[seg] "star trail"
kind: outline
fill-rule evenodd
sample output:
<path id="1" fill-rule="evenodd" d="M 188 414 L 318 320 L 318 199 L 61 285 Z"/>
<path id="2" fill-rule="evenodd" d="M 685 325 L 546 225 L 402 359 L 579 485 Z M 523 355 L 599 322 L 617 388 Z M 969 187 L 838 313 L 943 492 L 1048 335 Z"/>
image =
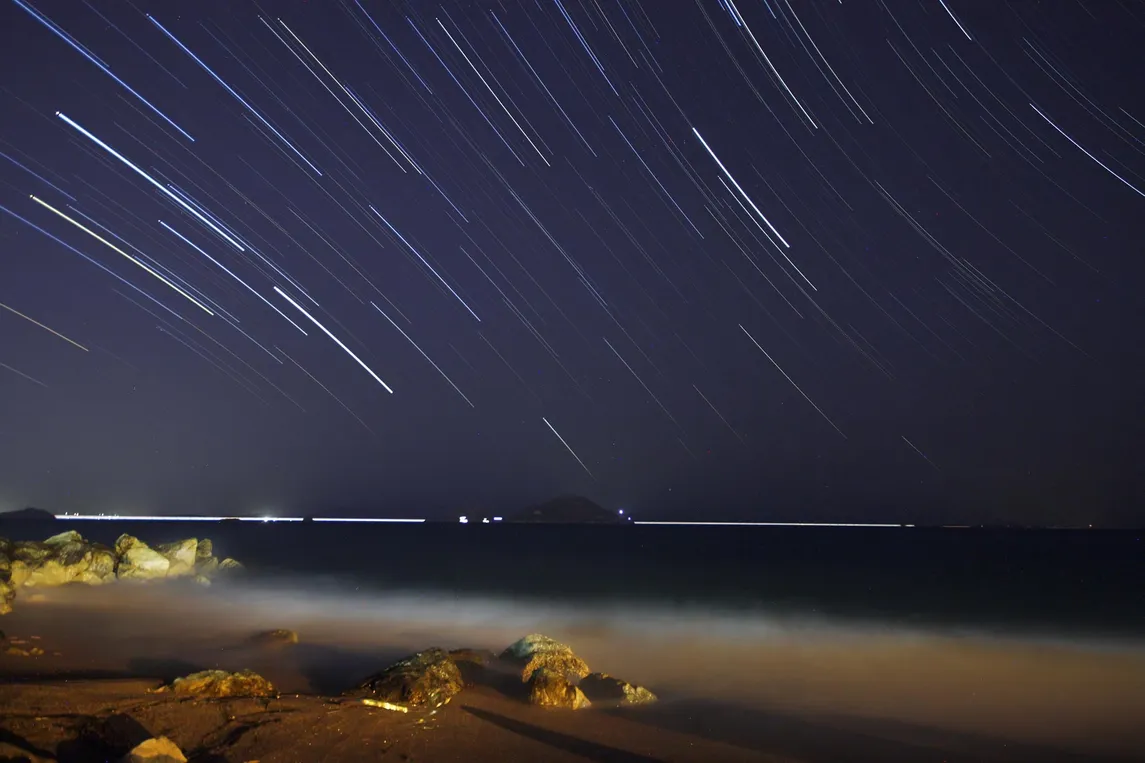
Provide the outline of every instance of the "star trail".
<path id="1" fill-rule="evenodd" d="M 1141 289 L 1145 272 L 1145 6 L 1139 2 L 977 3 L 960 0 L 499 0 L 452 3 L 364 0 L 95 4 L 0 0 L 0 506 L 119 514 L 446 515 L 465 506 L 509 507 L 561 493 L 581 493 L 650 521 L 1135 523 L 1145 488 L 1137 457 L 1145 443 Z"/>

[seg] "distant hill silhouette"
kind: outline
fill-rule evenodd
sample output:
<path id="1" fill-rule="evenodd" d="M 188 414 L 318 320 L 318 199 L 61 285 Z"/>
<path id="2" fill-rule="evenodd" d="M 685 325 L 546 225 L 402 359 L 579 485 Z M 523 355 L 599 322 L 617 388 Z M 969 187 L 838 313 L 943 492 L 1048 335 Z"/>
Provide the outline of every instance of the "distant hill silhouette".
<path id="1" fill-rule="evenodd" d="M 597 524 L 627 524 L 626 520 L 615 511 L 607 509 L 584 497 L 571 495 L 559 497 L 509 516 L 504 519 L 509 522 L 532 523 Z"/>
<path id="2" fill-rule="evenodd" d="M 55 521 L 55 515 L 48 511 L 32 507 L 22 509 L 8 512 L 0 513 L 0 521 L 7 521 L 11 520 L 22 521 Z"/>

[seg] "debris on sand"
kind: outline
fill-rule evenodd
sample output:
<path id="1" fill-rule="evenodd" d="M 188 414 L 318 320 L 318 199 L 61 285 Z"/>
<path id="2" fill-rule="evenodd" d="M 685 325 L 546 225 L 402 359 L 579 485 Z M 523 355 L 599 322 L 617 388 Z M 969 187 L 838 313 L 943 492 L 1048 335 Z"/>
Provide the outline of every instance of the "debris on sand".
<path id="1" fill-rule="evenodd" d="M 270 698 L 277 697 L 278 693 L 270 682 L 253 671 L 247 670 L 233 673 L 221 670 L 206 670 L 175 679 L 171 685 L 160 690 L 169 690 L 178 695 L 194 696 L 205 698 L 252 697 Z"/>

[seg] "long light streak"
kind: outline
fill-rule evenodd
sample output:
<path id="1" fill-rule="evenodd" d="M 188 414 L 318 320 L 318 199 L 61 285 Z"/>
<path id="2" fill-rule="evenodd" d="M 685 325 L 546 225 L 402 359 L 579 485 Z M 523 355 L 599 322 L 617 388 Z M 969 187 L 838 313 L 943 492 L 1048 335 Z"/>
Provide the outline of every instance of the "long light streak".
<path id="1" fill-rule="evenodd" d="M 214 312 L 196 298 L 137 258 L 124 251 L 114 244 L 71 217 L 35 196 L 30 196 L 31 200 L 42 206 L 70 223 L 121 255 L 187 299 L 210 315 L 215 316 Z"/>
<path id="2" fill-rule="evenodd" d="M 182 321 L 183 317 L 151 295 L 83 252 L 41 227 L 4 206 L 0 205 L 0 210 L 19 220 L 100 269 L 117 280 L 139 293 L 177 318 Z"/>
<path id="3" fill-rule="evenodd" d="M 491 94 L 538 154 L 547 166 L 552 166 L 547 159 L 508 108 L 494 90 L 479 70 L 440 19 L 435 19 L 440 26 Z"/>
<path id="4" fill-rule="evenodd" d="M 71 339 L 45 325 L 7 305 L 0 303 L 0 307 L 45 330 L 63 340 L 86 352 L 90 350 Z"/>
<path id="5" fill-rule="evenodd" d="M 170 39 L 174 42 L 243 105 L 281 140 L 319 176 L 324 174 L 314 165 L 284 136 L 263 116 L 234 90 L 201 59 L 164 27 L 151 15 L 147 13 L 147 18 Z"/>
<path id="6" fill-rule="evenodd" d="M 393 395 L 393 390 L 372 370 L 340 340 L 298 303 L 287 294 L 279 287 L 275 285 L 274 290 L 285 299 L 312 322 L 351 357 L 385 389 Z"/>
<path id="7" fill-rule="evenodd" d="M 476 320 L 481 321 L 480 317 L 476 314 L 453 288 L 405 237 L 387 220 L 376 209 L 373 205 L 369 205 L 369 209 L 380 219 L 384 222 L 389 229 L 399 238 L 456 298 Z"/>
<path id="8" fill-rule="evenodd" d="M 369 303 L 392 324 L 391 325 L 398 330 L 439 373 L 453 388 L 471 407 L 475 407 L 471 400 L 464 394 L 450 378 L 420 347 L 406 332 L 372 301 Z"/>
<path id="9" fill-rule="evenodd" d="M 197 218 L 240 251 L 245 251 L 244 247 L 237 241 L 232 238 L 216 225 L 164 186 L 109 145 L 100 139 L 62 112 L 56 111 L 55 115 L 126 165 L 150 183 L 161 192 Z"/>
<path id="10" fill-rule="evenodd" d="M 846 439 L 846 435 L 835 424 L 815 403 L 776 362 L 744 327 L 740 325 L 741 329 L 755 345 L 780 372 L 789 382 L 826 421 L 842 436 Z"/>
<path id="11" fill-rule="evenodd" d="M 545 417 L 541 418 L 546 425 L 560 441 L 564 446 L 574 457 L 586 472 L 595 480 L 596 478 L 580 458 L 553 426 Z"/>
<path id="12" fill-rule="evenodd" d="M 209 260 L 224 271 L 286 320 L 303 334 L 308 335 L 306 331 L 299 326 L 272 303 L 256 290 L 239 277 L 224 265 L 162 220 L 158 220 L 159 224 Z"/>
<path id="13" fill-rule="evenodd" d="M 21 0 L 12 0 L 35 19 L 104 72 L 189 140 L 195 142 L 194 138 L 165 114 L 112 72 L 109 68 L 45 16 Z"/>

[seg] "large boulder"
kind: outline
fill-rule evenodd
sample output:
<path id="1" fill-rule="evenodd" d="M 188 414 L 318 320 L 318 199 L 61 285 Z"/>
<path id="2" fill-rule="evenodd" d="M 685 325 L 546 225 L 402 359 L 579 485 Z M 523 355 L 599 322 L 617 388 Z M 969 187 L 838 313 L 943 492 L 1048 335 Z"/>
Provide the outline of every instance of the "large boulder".
<path id="1" fill-rule="evenodd" d="M 578 685 L 589 700 L 593 702 L 615 703 L 632 705 L 652 703 L 657 701 L 657 697 L 646 688 L 634 685 L 605 673 L 592 673 L 582 679 Z"/>
<path id="2" fill-rule="evenodd" d="M 347 694 L 400 705 L 435 708 L 444 704 L 461 691 L 464 685 L 460 670 L 448 653 L 438 648 L 432 648 L 414 654 L 388 667 L 380 673 L 368 678 Z"/>
<path id="3" fill-rule="evenodd" d="M 176 679 L 168 688 L 177 695 L 192 696 L 206 698 L 249 697 L 259 697 L 268 698 L 277 696 L 277 692 L 271 683 L 255 672 L 248 670 L 232 673 L 221 670 L 205 670 Z"/>
<path id="4" fill-rule="evenodd" d="M 566 672 L 540 666 L 531 676 L 528 682 L 530 703 L 537 706 L 549 708 L 584 709 L 592 704 L 579 687 L 572 684 Z"/>
<path id="5" fill-rule="evenodd" d="M 165 577 L 180 577 L 194 575 L 197 560 L 198 538 L 189 538 L 183 540 L 170 543 L 155 545 L 154 550 L 167 559 L 169 563 Z"/>
<path id="6" fill-rule="evenodd" d="M 501 655 L 502 659 L 520 668 L 522 681 L 529 682 L 539 668 L 545 668 L 559 675 L 567 677 L 583 678 L 591 672 L 586 662 L 576 655 L 569 646 L 541 634 L 530 634 L 513 643 Z"/>
<path id="7" fill-rule="evenodd" d="M 115 549 L 118 562 L 116 575 L 120 579 L 148 580 L 166 577 L 171 564 L 170 560 L 165 556 L 134 536 L 123 534 L 116 540 Z"/>

